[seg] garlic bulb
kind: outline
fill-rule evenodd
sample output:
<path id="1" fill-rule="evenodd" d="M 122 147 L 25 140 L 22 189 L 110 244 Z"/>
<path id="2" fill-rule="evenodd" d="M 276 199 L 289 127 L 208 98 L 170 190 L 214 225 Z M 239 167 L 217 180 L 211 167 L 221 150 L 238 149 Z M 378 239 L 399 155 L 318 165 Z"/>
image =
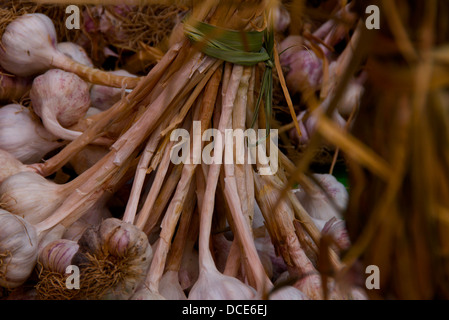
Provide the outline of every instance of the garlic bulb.
<path id="1" fill-rule="evenodd" d="M 289 26 L 291 22 L 291 18 L 289 12 L 282 3 L 278 3 L 278 4 L 274 9 L 274 29 L 278 32 L 282 32 L 286 31 Z"/>
<path id="2" fill-rule="evenodd" d="M 236 278 L 224 275 L 214 268 L 202 268 L 198 279 L 191 289 L 188 296 L 188 300 L 246 300 L 253 299 L 256 295 L 256 291 L 251 287 L 245 284 Z"/>
<path id="3" fill-rule="evenodd" d="M 76 242 L 64 239 L 60 239 L 51 242 L 44 247 L 39 253 L 38 260 L 41 263 L 42 267 L 48 270 L 62 274 L 66 273 L 66 268 L 71 265 L 71 261 L 73 257 L 78 250 L 79 246 Z"/>
<path id="4" fill-rule="evenodd" d="M 324 220 L 328 220 L 334 217 L 341 219 L 342 217 L 342 211 L 346 208 L 349 195 L 347 190 L 343 184 L 336 179 L 333 175 L 327 174 L 314 174 L 313 176 L 317 179 L 319 183 L 326 191 L 328 195 L 322 190 L 318 186 L 314 186 L 312 190 L 308 191 L 301 189 L 293 190 L 304 208 L 312 218 Z"/>
<path id="5" fill-rule="evenodd" d="M 124 94 L 130 91 L 124 89 L 107 86 L 99 85 L 93 85 L 90 91 L 90 97 L 92 102 L 92 106 L 103 111 L 108 109 L 121 99 Z M 121 70 L 110 71 L 110 73 L 118 75 L 132 77 L 137 77 L 125 70 Z"/>
<path id="6" fill-rule="evenodd" d="M 319 89 L 322 80 L 323 72 L 322 60 L 316 56 L 316 55 L 312 50 L 304 49 L 302 37 L 298 36 L 290 35 L 280 43 L 279 52 L 283 52 L 280 56 L 280 61 L 283 68 L 287 69 L 285 76 L 286 83 L 292 94 L 298 93 L 305 86 L 314 90 Z"/>
<path id="7" fill-rule="evenodd" d="M 94 67 L 92 61 L 89 57 L 86 52 L 82 47 L 75 43 L 71 42 L 61 42 L 56 45 L 57 49 L 75 61 L 76 61 L 82 64 L 90 67 Z"/>
<path id="8" fill-rule="evenodd" d="M 38 241 L 36 231 L 34 227 L 24 219 L 5 210 L 0 209 L 0 286 L 12 289 L 22 285 L 29 277 L 36 263 L 38 252 Z"/>
<path id="9" fill-rule="evenodd" d="M 0 186 L 0 207 L 23 218 L 33 225 L 42 221 L 53 213 L 65 199 L 67 190 L 67 185 L 59 185 L 49 180 L 34 172 L 20 172 L 5 179 Z"/>
<path id="10" fill-rule="evenodd" d="M 349 249 L 351 245 L 351 243 L 348 232 L 346 228 L 346 224 L 344 220 L 338 219 L 334 217 L 327 221 L 322 230 L 321 229 L 322 234 L 326 234 L 331 236 L 336 243 L 333 247 L 336 252 L 339 253 L 342 251 L 345 251 Z"/>
<path id="11" fill-rule="evenodd" d="M 76 75 L 72 73 L 57 69 L 52 69 L 34 79 L 30 95 L 34 110 L 41 119 L 46 129 L 54 135 L 66 140 L 73 140 L 83 133 L 70 130 L 65 128 L 75 124 L 84 117 L 90 105 L 89 87 L 84 81 Z"/>
<path id="12" fill-rule="evenodd" d="M 187 300 L 187 297 L 182 288 L 179 281 L 178 271 L 173 270 L 169 270 L 164 273 L 161 279 L 159 285 L 159 292 L 165 299 L 170 300 Z"/>
<path id="13" fill-rule="evenodd" d="M 59 141 L 57 137 L 47 131 L 42 125 L 39 120 L 32 115 L 29 109 L 17 104 L 10 104 L 0 108 L 0 148 L 10 153 L 18 160 L 25 164 L 30 164 L 39 162 L 43 159 L 45 155 L 63 145 L 63 143 Z"/>
<path id="14" fill-rule="evenodd" d="M 0 170 L 0 184 L 8 177 L 20 172 L 27 171 L 32 171 L 28 167 L 18 160 L 8 152 L 4 150 L 0 149 L 0 161 L 1 165 Z"/>
<path id="15" fill-rule="evenodd" d="M 133 225 L 114 218 L 105 219 L 98 227 L 87 229 L 79 240 L 78 243 L 80 247 L 72 260 L 73 264 L 79 266 L 82 278 L 81 288 L 83 295 L 88 299 L 129 299 L 135 292 L 145 277 L 152 259 L 153 251 L 145 234 Z"/>
<path id="16" fill-rule="evenodd" d="M 39 281 L 35 287 L 39 300 L 61 300 L 72 299 L 79 294 L 77 289 L 74 290 L 67 288 L 67 267 L 71 265 L 71 260 L 79 248 L 78 244 L 76 242 L 62 239 L 58 239 L 49 243 L 40 251 L 38 259 Z"/>
<path id="17" fill-rule="evenodd" d="M 292 286 L 284 286 L 278 289 L 277 289 L 269 295 L 268 299 L 271 300 L 309 300 L 309 297 L 299 290 Z"/>
<path id="18" fill-rule="evenodd" d="M 1 40 L 2 44 L 0 51 L 0 65 L 6 70 L 16 75 L 25 77 L 32 76 L 42 73 L 51 68 L 56 68 L 75 73 L 87 81 L 93 83 L 115 86 L 120 88 L 125 85 L 128 88 L 133 88 L 139 83 L 139 78 L 131 78 L 110 74 L 102 70 L 94 69 L 75 61 L 63 53 L 56 49 L 57 39 L 55 28 L 51 19 L 43 14 L 35 13 L 20 16 L 7 25 Z"/>
<path id="19" fill-rule="evenodd" d="M 16 75 L 25 77 L 38 74 L 50 68 L 51 66 L 51 61 L 45 57 L 52 57 L 56 43 L 56 32 L 53 24 L 49 18 L 43 14 L 37 13 L 35 14 L 28 14 L 21 16 L 10 23 L 5 30 L 2 39 L 2 45 L 0 48 L 0 65 L 6 70 Z"/>

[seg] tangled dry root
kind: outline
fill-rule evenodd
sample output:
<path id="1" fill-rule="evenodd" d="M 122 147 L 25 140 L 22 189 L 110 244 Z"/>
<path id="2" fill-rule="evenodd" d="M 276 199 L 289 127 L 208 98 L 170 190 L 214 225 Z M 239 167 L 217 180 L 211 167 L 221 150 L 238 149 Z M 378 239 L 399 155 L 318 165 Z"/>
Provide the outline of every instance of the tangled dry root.
<path id="1" fill-rule="evenodd" d="M 124 282 L 131 278 L 139 277 L 140 275 L 132 271 L 130 267 L 130 259 L 125 257 L 124 258 L 120 258 L 110 255 L 100 257 L 87 253 L 86 257 L 88 261 L 80 266 L 81 272 L 80 276 L 81 280 L 80 291 L 79 297 L 82 299 L 102 299 L 112 292 L 113 295 L 119 295 Z"/>
<path id="2" fill-rule="evenodd" d="M 67 289 L 66 283 L 68 275 L 64 275 L 58 272 L 54 272 L 44 268 L 41 268 L 38 277 L 39 277 L 39 281 L 35 287 L 37 294 L 38 300 L 74 300 L 78 298 L 80 291 L 76 289 Z"/>

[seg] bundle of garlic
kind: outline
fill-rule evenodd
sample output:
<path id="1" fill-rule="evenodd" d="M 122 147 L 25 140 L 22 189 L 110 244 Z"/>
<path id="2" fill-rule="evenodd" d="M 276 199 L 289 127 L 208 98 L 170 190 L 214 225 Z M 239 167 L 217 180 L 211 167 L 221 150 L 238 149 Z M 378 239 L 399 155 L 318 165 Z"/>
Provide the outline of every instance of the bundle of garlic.
<path id="1" fill-rule="evenodd" d="M 52 299 L 49 284 L 54 279 L 64 279 L 63 270 L 69 262 L 78 266 L 83 280 L 75 299 L 296 299 L 351 298 L 351 285 L 341 288 L 331 276 L 321 277 L 318 266 L 306 254 L 320 246 L 321 234 L 306 206 L 289 190 L 286 197 L 281 197 L 281 191 L 294 167 L 274 142 L 276 135 L 265 136 L 270 128 L 271 75 L 274 67 L 283 80 L 278 54 L 271 35 L 273 10 L 264 0 L 233 1 L 209 1 L 196 8 L 183 24 L 185 36 L 171 46 L 159 62 L 143 78 L 118 78 L 70 62 L 55 51 L 51 27 L 43 16 L 24 16 L 37 28 L 42 27 L 53 42 L 45 42 L 29 55 L 35 59 L 33 73 L 44 73 L 35 79 L 36 86 L 47 76 L 71 72 L 92 83 L 133 90 L 124 94 L 109 108 L 86 118 L 87 109 L 84 103 L 76 104 L 83 119 L 71 127 L 83 128 L 77 136 L 63 138 L 71 141 L 46 161 L 27 166 L 36 172 L 20 172 L 7 178 L 0 186 L 1 202 L 15 214 L 24 216 L 36 233 L 42 249 L 35 252 L 42 260 L 39 295 Z M 109 149 L 101 150 L 100 155 L 76 171 L 78 177 L 62 185 L 51 182 L 48 177 L 67 165 L 105 136 L 112 139 Z M 132 185 L 124 210 L 117 216 L 98 221 L 99 211 L 92 213 L 97 206 L 103 207 L 105 199 L 126 181 Z M 213 218 L 225 219 L 232 236 L 226 244 L 230 250 L 225 262 L 211 251 Z M 0 61 L 21 73 L 24 60 L 14 59 L 13 52 L 23 50 L 23 43 L 12 48 L 8 40 L 24 21 L 19 18 L 7 28 L 4 37 L 5 50 L 0 54 Z M 58 99 L 57 94 L 41 95 L 37 86 L 32 96 L 34 106 L 44 121 L 61 122 L 54 107 L 60 103 L 43 103 L 47 99 Z M 300 277 L 296 284 L 279 289 L 274 287 L 273 251 L 283 260 L 290 276 Z M 272 244 L 265 253 L 256 243 L 255 220 L 259 225 L 262 218 Z M 242 131 L 261 128 L 258 138 L 238 143 L 237 135 L 225 140 L 227 130 Z M 185 242 L 187 230 L 197 212 L 199 217 L 199 235 Z M 329 253 L 330 268 L 336 275 L 342 268 L 337 252 L 331 246 Z M 180 251 L 189 259 L 195 256 L 194 245 L 198 243 L 198 275 L 194 264 L 184 266 Z M 32 188 L 43 201 L 23 199 L 23 192 Z M 72 227 L 85 227 L 89 217 L 92 227 L 85 228 L 82 234 L 67 232 Z M 309 237 L 309 242 L 301 242 L 296 231 L 298 227 Z M 187 283 L 182 286 L 180 278 L 193 266 Z M 51 260 L 60 255 L 67 259 L 55 266 Z M 63 288 L 59 288 L 53 299 L 65 297 Z M 178 142 L 173 138 L 178 135 L 192 137 Z M 56 66 L 65 70 L 47 70 Z M 258 108 L 263 99 L 266 108 Z M 256 208 L 261 210 L 259 216 L 255 217 Z M 241 162 L 238 155 L 248 159 Z M 210 39 L 216 32 L 218 39 Z M 183 242 L 191 246 L 182 248 Z"/>

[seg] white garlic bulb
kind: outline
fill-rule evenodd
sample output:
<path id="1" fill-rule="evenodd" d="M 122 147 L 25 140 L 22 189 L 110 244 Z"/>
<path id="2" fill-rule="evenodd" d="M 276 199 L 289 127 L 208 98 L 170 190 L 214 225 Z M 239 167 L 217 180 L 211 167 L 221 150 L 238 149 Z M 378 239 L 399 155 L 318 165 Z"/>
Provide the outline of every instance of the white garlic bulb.
<path id="1" fill-rule="evenodd" d="M 317 186 L 315 186 L 309 191 L 302 189 L 297 189 L 293 191 L 305 209 L 312 218 L 323 220 L 328 220 L 334 217 L 341 219 L 343 210 L 346 208 L 349 196 L 348 192 L 344 185 L 340 182 L 331 174 L 313 174 L 320 184 L 327 192 L 328 196 L 327 197 L 326 193 Z"/>
<path id="2" fill-rule="evenodd" d="M 198 279 L 191 289 L 188 296 L 188 300 L 247 300 L 254 299 L 256 292 L 253 288 L 245 284 L 236 278 L 224 275 L 214 268 L 204 268 L 200 270 L 200 274 Z"/>
<path id="3" fill-rule="evenodd" d="M 0 148 L 10 153 L 18 160 L 25 164 L 30 164 L 39 162 L 50 152 L 64 145 L 57 137 L 47 131 L 42 125 L 37 117 L 33 116 L 29 109 L 17 104 L 10 104 L 0 108 Z"/>
<path id="4" fill-rule="evenodd" d="M 173 270 L 169 270 L 164 273 L 161 279 L 159 285 L 159 292 L 165 299 L 170 300 L 187 300 L 187 297 L 184 292 L 179 282 L 178 271 Z"/>
<path id="5" fill-rule="evenodd" d="M 0 65 L 6 70 L 16 75 L 25 77 L 35 75 L 43 72 L 51 67 L 51 60 L 47 57 L 52 57 L 55 51 L 57 37 L 54 25 L 50 19 L 44 14 L 37 13 L 33 14 L 26 14 L 12 21 L 6 28 L 2 37 L 2 45 L 0 48 Z"/>
<path id="6" fill-rule="evenodd" d="M 53 213 L 61 204 L 65 200 L 66 186 L 57 184 L 49 180 L 34 172 L 20 172 L 5 179 L 0 186 L 0 207 L 23 218 L 28 222 L 34 225 L 42 221 Z"/>
<path id="7" fill-rule="evenodd" d="M 32 102 L 35 113 L 41 118 L 44 125 L 47 130 L 59 138 L 67 140 L 74 140 L 83 133 L 74 131 L 66 128 L 75 124 L 84 117 L 90 105 L 89 87 L 84 81 L 76 75 L 72 73 L 57 69 L 52 69 L 39 76 L 34 79 L 30 93 L 30 97 Z"/>
<path id="8" fill-rule="evenodd" d="M 12 289 L 21 285 L 27 280 L 35 266 L 38 254 L 38 241 L 36 231 L 34 227 L 24 219 L 5 210 L 0 209 L 0 286 Z"/>

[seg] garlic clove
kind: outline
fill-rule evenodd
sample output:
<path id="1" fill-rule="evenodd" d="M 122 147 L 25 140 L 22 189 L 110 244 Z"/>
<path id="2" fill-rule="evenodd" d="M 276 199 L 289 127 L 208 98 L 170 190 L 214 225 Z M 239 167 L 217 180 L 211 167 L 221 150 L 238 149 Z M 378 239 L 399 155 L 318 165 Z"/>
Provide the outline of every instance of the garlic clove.
<path id="1" fill-rule="evenodd" d="M 50 152 L 64 145 L 59 141 L 57 137 L 47 131 L 36 117 L 32 115 L 29 109 L 17 104 L 10 104 L 0 108 L 0 148 L 8 152 L 24 164 L 30 164 L 39 162 Z"/>
<path id="2" fill-rule="evenodd" d="M 73 258 L 72 263 L 79 266 L 83 282 L 80 286 L 84 296 L 88 299 L 128 299 L 134 294 L 136 290 L 145 278 L 153 256 L 153 251 L 145 234 L 135 226 L 115 218 L 110 218 L 105 220 L 97 227 L 87 229 L 78 242 L 80 248 Z"/>
<path id="3" fill-rule="evenodd" d="M 67 140 L 73 140 L 82 134 L 81 132 L 73 131 L 66 128 L 75 124 L 84 117 L 90 105 L 89 87 L 86 82 L 76 75 L 72 73 L 57 69 L 52 69 L 34 79 L 30 93 L 30 97 L 33 105 L 33 109 L 37 115 L 41 118 L 46 129 L 57 137 Z"/>
<path id="4" fill-rule="evenodd" d="M 28 222 L 34 225 L 42 221 L 51 215 L 61 204 L 65 200 L 63 187 L 49 180 L 34 172 L 21 172 L 6 178 L 0 186 L 0 207 L 23 218 Z"/>
<path id="5" fill-rule="evenodd" d="M 89 57 L 84 49 L 79 45 L 75 43 L 71 42 L 61 42 L 56 45 L 57 49 L 75 61 L 76 61 L 82 64 L 90 67 L 94 67 L 92 60 Z"/>
<path id="6" fill-rule="evenodd" d="M 18 287 L 23 284 L 27 280 L 34 268 L 37 260 L 38 252 L 38 240 L 36 230 L 32 225 L 22 218 L 0 208 L 0 286 L 11 289 Z"/>
<path id="7" fill-rule="evenodd" d="M 0 48 L 0 65 L 6 70 L 16 75 L 24 77 L 35 75 L 41 73 L 50 68 L 50 61 L 47 57 L 51 57 L 55 49 L 57 37 L 55 28 L 50 18 L 43 14 L 37 13 L 32 14 L 24 14 L 7 25 L 1 40 L 2 44 Z"/>

